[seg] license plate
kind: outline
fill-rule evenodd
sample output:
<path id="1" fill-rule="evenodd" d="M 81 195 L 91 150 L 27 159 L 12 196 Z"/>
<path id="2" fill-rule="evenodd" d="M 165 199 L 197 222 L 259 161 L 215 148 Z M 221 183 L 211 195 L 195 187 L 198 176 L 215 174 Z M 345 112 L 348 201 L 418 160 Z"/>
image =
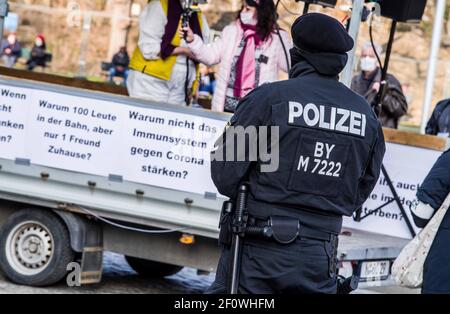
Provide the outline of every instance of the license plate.
<path id="1" fill-rule="evenodd" d="M 363 262 L 361 266 L 361 274 L 360 278 L 365 281 L 377 280 L 381 280 L 385 279 L 389 276 L 390 270 L 390 261 L 375 261 L 371 262 Z"/>

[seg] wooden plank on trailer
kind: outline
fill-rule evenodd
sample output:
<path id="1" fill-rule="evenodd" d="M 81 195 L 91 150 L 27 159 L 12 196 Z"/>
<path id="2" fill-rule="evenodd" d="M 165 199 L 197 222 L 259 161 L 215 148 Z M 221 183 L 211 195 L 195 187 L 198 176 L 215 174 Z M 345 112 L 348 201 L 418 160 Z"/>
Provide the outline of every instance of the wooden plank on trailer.
<path id="1" fill-rule="evenodd" d="M 448 147 L 448 139 L 435 136 L 427 135 L 423 135 L 415 133 L 396 130 L 392 129 L 384 128 L 383 131 L 384 131 L 385 141 L 387 142 L 404 145 L 434 150 L 441 151 L 445 151 Z"/>
<path id="2" fill-rule="evenodd" d="M 89 81 L 84 78 L 75 78 L 60 76 L 52 74 L 35 72 L 30 71 L 6 68 L 7 67 L 0 67 L 0 75 L 11 77 L 19 79 L 23 79 L 42 82 L 66 86 L 84 89 L 109 93 L 113 94 L 124 95 L 128 95 L 126 87 L 111 84 L 107 83 Z"/>

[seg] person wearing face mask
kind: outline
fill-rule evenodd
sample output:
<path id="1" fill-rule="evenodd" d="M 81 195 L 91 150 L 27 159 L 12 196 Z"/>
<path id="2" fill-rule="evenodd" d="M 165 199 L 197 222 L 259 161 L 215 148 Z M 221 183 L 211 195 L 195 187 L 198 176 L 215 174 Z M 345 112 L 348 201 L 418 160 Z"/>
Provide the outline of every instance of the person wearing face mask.
<path id="1" fill-rule="evenodd" d="M 279 80 L 279 69 L 288 72 L 290 59 L 285 53 L 293 46 L 287 32 L 280 30 L 280 37 L 278 33 L 278 28 L 276 24 L 277 16 L 273 0 L 246 0 L 236 20 L 224 29 L 220 38 L 211 44 L 207 44 L 189 28 L 184 29 L 187 33 L 188 46 L 196 59 L 208 66 L 212 66 L 220 63 L 214 97 L 212 103 L 212 110 L 222 112 L 234 112 L 239 101 L 251 91 L 262 84 Z"/>
<path id="2" fill-rule="evenodd" d="M 381 78 L 382 72 L 378 64 L 375 52 L 371 43 L 366 43 L 362 49 L 360 65 L 361 73 L 356 75 L 352 80 L 351 89 L 367 99 L 369 104 L 374 108 L 378 106 L 377 101 L 377 95 L 381 87 Z M 388 73 L 385 94 L 381 102 L 381 111 L 378 118 L 384 127 L 397 129 L 400 118 L 406 114 L 408 110 L 408 103 L 402 89 L 400 82 L 392 75 Z M 375 44 L 378 55 L 381 56 L 382 50 L 380 46 Z"/>
<path id="3" fill-rule="evenodd" d="M 33 71 L 36 66 L 46 67 L 46 46 L 45 39 L 43 35 L 38 35 L 35 40 L 35 43 L 32 49 L 31 53 L 30 58 L 27 62 L 27 69 L 31 71 Z"/>
<path id="4" fill-rule="evenodd" d="M 190 51 L 186 46 L 185 40 L 178 35 L 183 9 L 181 0 L 150 0 L 141 15 L 139 21 L 140 29 L 138 45 L 133 54 L 129 66 L 130 70 L 128 75 L 127 84 L 129 95 L 133 97 L 178 105 L 186 105 L 186 92 L 190 93 L 196 89 L 198 79 L 199 67 Z M 196 12 L 191 15 L 189 23 L 197 36 L 206 40 L 209 36 L 209 29 L 205 16 L 200 12 Z M 186 78 L 188 82 L 187 86 L 189 91 L 186 91 Z"/>
<path id="5" fill-rule="evenodd" d="M 12 34 L 9 34 L 6 40 L 2 41 L 1 54 L 2 60 L 5 67 L 12 68 L 16 62 L 19 57 L 20 59 L 21 55 L 21 46 L 19 42 L 15 33 L 10 33 Z"/>

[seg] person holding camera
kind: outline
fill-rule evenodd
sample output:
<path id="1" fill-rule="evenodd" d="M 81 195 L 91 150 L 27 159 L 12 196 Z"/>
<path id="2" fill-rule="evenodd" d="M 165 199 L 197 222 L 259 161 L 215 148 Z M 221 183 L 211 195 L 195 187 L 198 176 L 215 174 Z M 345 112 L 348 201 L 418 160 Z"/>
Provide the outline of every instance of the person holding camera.
<path id="1" fill-rule="evenodd" d="M 127 82 L 128 93 L 132 97 L 179 105 L 186 104 L 186 93 L 190 94 L 195 88 L 198 75 L 198 66 L 184 40 L 179 36 L 178 32 L 184 9 L 181 0 L 150 0 L 140 17 L 140 31 L 138 45 L 133 54 L 130 63 L 130 69 Z M 205 17 L 199 12 L 193 12 L 189 19 L 189 24 L 195 34 L 206 41 L 210 33 Z M 193 1 L 187 1 L 188 5 Z"/>
<path id="2" fill-rule="evenodd" d="M 234 112 L 240 100 L 255 88 L 265 83 L 279 80 L 279 69 L 288 72 L 290 60 L 288 52 L 293 46 L 287 32 L 279 30 L 276 23 L 277 17 L 275 6 L 272 0 L 246 0 L 236 20 L 225 28 L 220 39 L 209 45 L 190 28 L 183 29 L 187 34 L 186 40 L 195 58 L 209 67 L 220 63 L 220 67 L 217 77 L 217 84 L 212 104 L 212 111 L 229 112 Z"/>

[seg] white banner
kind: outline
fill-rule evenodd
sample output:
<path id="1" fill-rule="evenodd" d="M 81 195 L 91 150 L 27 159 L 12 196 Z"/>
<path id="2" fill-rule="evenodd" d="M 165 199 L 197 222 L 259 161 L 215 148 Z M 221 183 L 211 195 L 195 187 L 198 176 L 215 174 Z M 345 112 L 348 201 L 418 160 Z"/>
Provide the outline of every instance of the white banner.
<path id="1" fill-rule="evenodd" d="M 196 115 L 134 106 L 52 92 L 5 86 L 0 86 L 0 158 L 11 159 L 21 158 L 28 159 L 34 164 L 107 177 L 111 175 L 123 176 L 124 180 L 199 194 L 207 192 L 218 193 L 211 179 L 209 154 L 213 147 L 215 141 L 223 130 L 226 121 Z M 409 215 L 409 204 L 414 200 L 417 189 L 441 152 L 387 143 L 387 151 L 384 164 Z M 359 222 L 346 217 L 343 224 L 346 227 L 400 237 L 409 238 L 410 234 L 396 203 L 390 204 Z M 366 215 L 393 197 L 384 178 L 381 176 L 375 189 L 363 208 L 362 216 Z"/>
<path id="2" fill-rule="evenodd" d="M 0 157 L 8 159 L 22 158 L 26 158 L 25 149 L 26 134 L 28 130 L 28 120 L 29 105 L 33 100 L 33 91 L 20 88 L 0 86 Z"/>
<path id="3" fill-rule="evenodd" d="M 30 103 L 30 120 L 27 151 L 32 163 L 42 165 L 103 176 L 107 176 L 112 173 L 114 162 L 118 151 L 124 148 L 117 144 L 117 138 L 126 135 L 121 133 L 124 115 L 121 106 L 103 101 L 48 92 L 40 91 Z"/>
<path id="4" fill-rule="evenodd" d="M 384 161 L 385 167 L 401 200 L 401 202 L 414 228 L 415 227 L 411 217 L 409 207 L 414 199 L 418 188 L 442 152 L 402 145 L 386 143 L 387 149 Z M 404 238 L 412 238 L 404 218 L 396 202 L 395 201 L 384 207 L 375 213 L 369 214 L 375 209 L 393 199 L 392 193 L 388 186 L 387 181 L 381 173 L 378 183 L 366 203 L 364 204 L 361 217 L 369 215 L 360 222 L 356 222 L 353 218 L 346 217 L 344 220 L 344 226 L 350 228 L 389 235 Z"/>
<path id="5" fill-rule="evenodd" d="M 217 138 L 223 130 L 226 121 L 206 118 L 194 114 L 186 114 L 134 106 L 46 91 L 35 92 L 31 89 L 0 86 L 0 158 L 11 159 L 21 158 L 28 159 L 34 164 L 107 177 L 111 175 L 122 176 L 124 180 L 200 194 L 217 192 L 210 175 L 210 153 Z"/>

